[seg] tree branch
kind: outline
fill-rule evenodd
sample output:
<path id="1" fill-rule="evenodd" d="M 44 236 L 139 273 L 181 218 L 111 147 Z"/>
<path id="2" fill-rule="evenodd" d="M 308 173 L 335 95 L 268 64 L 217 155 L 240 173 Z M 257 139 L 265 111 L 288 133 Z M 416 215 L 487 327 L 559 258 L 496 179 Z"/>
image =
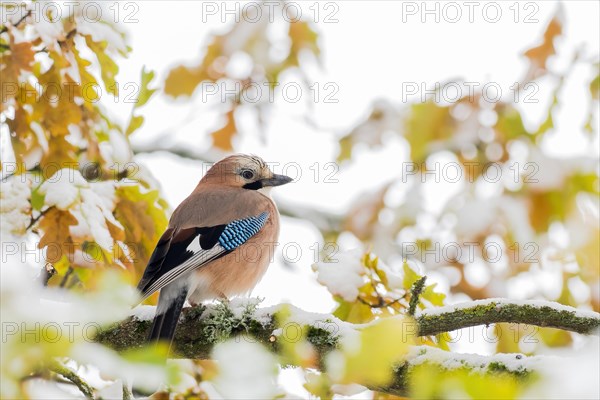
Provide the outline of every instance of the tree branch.
<path id="1" fill-rule="evenodd" d="M 216 157 L 212 152 L 202 152 L 198 150 L 195 150 L 188 145 L 180 145 L 164 139 L 160 139 L 152 143 L 144 144 L 132 144 L 132 150 L 134 154 L 148 154 L 164 152 L 172 154 L 181 158 L 208 163 L 214 163 L 218 161 L 220 157 Z"/>
<path id="2" fill-rule="evenodd" d="M 420 336 L 428 336 L 479 325 L 487 325 L 500 322 L 534 325 L 541 327 L 550 327 L 583 334 L 596 334 L 600 324 L 600 314 L 590 311 L 583 311 L 553 302 L 543 301 L 532 301 L 514 302 L 504 299 L 488 299 L 423 311 L 417 318 Z"/>
<path id="3" fill-rule="evenodd" d="M 337 348 L 339 339 L 346 331 L 363 329 L 365 324 L 352 324 L 338 319 L 328 314 L 309 313 L 289 305 L 260 309 L 256 308 L 258 302 L 252 302 L 231 309 L 225 303 L 209 307 L 201 306 L 185 308 L 178 326 L 173 345 L 175 357 L 195 359 L 208 359 L 215 344 L 229 338 L 241 335 L 249 340 L 260 342 L 276 353 L 280 350 L 280 336 L 285 334 L 287 324 L 296 324 L 295 328 L 301 326 L 308 341 L 313 345 L 321 360 L 329 352 Z M 554 302 L 538 301 L 512 302 L 505 299 L 490 299 L 434 309 L 420 314 L 415 319 L 416 325 L 406 326 L 412 332 L 418 332 L 418 336 L 429 336 L 462 328 L 499 322 L 507 322 L 557 328 L 584 334 L 594 334 L 600 326 L 600 314 L 564 306 Z M 96 340 L 119 351 L 143 345 L 149 330 L 154 306 L 141 306 L 136 312 L 141 318 L 134 316 L 99 333 Z M 479 356 L 476 367 L 479 372 L 503 372 L 515 377 L 528 375 L 531 357 L 519 355 L 500 354 L 492 357 Z M 395 394 L 406 394 L 406 378 L 414 364 L 421 364 L 423 354 L 441 350 L 429 347 L 414 347 L 405 363 L 395 368 L 395 380 L 389 387 L 372 389 Z M 291 311 L 291 315 L 284 326 L 277 326 L 274 316 L 283 307 Z M 501 361 L 508 357 L 512 360 L 510 364 Z M 461 356 L 446 352 L 448 357 Z M 441 358 L 438 353 L 433 362 Z M 490 367 L 481 368 L 482 364 Z"/>
<path id="4" fill-rule="evenodd" d="M 94 398 L 94 389 L 74 371 L 57 361 L 52 361 L 47 366 L 49 370 L 63 376 L 65 378 L 79 388 L 79 389 L 87 398 L 92 399 Z"/>
<path id="5" fill-rule="evenodd" d="M 28 10 L 26 14 L 21 17 L 16 23 L 12 24 L 13 27 L 18 27 L 25 19 L 31 15 L 32 11 L 33 10 Z M 8 26 L 6 25 L 0 29 L 0 34 L 2 34 L 8 31 Z"/>

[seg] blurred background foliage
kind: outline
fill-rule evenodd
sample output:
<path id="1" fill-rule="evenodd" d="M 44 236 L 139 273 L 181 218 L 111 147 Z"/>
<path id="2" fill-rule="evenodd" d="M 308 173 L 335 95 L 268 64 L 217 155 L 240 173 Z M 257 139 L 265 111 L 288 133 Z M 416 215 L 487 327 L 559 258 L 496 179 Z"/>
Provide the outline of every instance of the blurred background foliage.
<path id="1" fill-rule="evenodd" d="M 375 191 L 361 194 L 343 217 L 318 211 L 296 215 L 283 203 L 282 214 L 307 219 L 321 229 L 324 243 L 335 241 L 342 235 L 352 235 L 370 250 L 343 256 L 341 268 L 350 268 L 358 281 L 356 293 L 341 292 L 318 263 L 314 267 L 318 281 L 327 287 L 338 304 L 333 315 L 348 322 L 363 323 L 393 315 L 412 312 L 445 304 L 445 296 L 426 281 L 416 297 L 413 289 L 423 275 L 443 275 L 455 300 L 513 296 L 523 280 L 534 280 L 545 273 L 560 274 L 563 288 L 556 293 L 541 286 L 522 297 L 554 300 L 567 305 L 600 311 L 599 273 L 600 250 L 598 157 L 555 158 L 541 150 L 547 135 L 556 125 L 556 110 L 564 101 L 561 90 L 577 66 L 595 70 L 586 100 L 590 111 L 585 126 L 572 126 L 573 131 L 587 131 L 591 146 L 598 134 L 597 114 L 600 80 L 598 60 L 575 55 L 561 73 L 548 68 L 548 59 L 561 57 L 554 44 L 564 34 L 560 7 L 537 41 L 523 55 L 529 63 L 511 97 L 490 103 L 480 88 L 454 102 L 439 101 L 434 92 L 425 101 L 396 105 L 397 99 L 380 99 L 365 114 L 369 116 L 340 135 L 337 162 L 345 169 L 354 162 L 356 149 L 378 149 L 393 135 L 402 138 L 410 148 L 410 163 L 397 163 L 397 176 Z M 270 102 L 248 102 L 245 95 L 254 85 L 267 86 L 275 97 L 275 85 L 286 71 L 299 74 L 307 87 L 311 84 L 305 71 L 307 62 L 320 62 L 319 30 L 309 20 L 275 21 L 281 28 L 274 37 L 266 34 L 271 25 L 265 19 L 253 24 L 242 18 L 226 32 L 211 37 L 194 62 L 193 57 L 172 68 L 164 82 L 157 82 L 152 71 L 142 69 L 136 92 L 122 93 L 115 81 L 119 63 L 128 53 L 127 38 L 119 26 L 108 21 L 89 23 L 76 11 L 73 17 L 57 21 L 35 20 L 25 9 L 1 28 L 0 41 L 3 133 L 11 139 L 2 143 L 2 239 L 35 242 L 44 255 L 43 283 L 82 292 L 101 285 L 103 276 L 98 269 L 118 271 L 124 283 L 135 284 L 168 220 L 169 209 L 151 175 L 136 162 L 129 137 L 142 134 L 145 127 L 138 110 L 155 96 L 186 99 L 207 90 L 206 83 L 233 82 L 237 89 L 220 108 L 222 125 L 202 140 L 212 141 L 211 151 L 197 157 L 210 162 L 236 149 L 235 137 L 241 133 L 238 110 L 249 108 L 261 125 L 268 120 Z M 463 176 L 458 190 L 445 194 L 442 210 L 434 210 L 425 202 L 431 182 L 427 174 L 449 165 L 458 165 Z M 527 96 L 536 82 L 551 83 L 544 121 L 538 126 L 526 126 L 517 98 Z M 446 377 L 426 369 L 415 374 L 414 394 L 420 397 L 439 397 L 445 386 L 427 388 L 417 381 L 455 382 L 473 378 L 461 373 Z M 105 93 L 115 96 L 135 96 L 129 120 L 119 124 L 98 99 Z M 538 333 L 546 346 L 567 346 L 573 341 L 570 333 L 543 328 Z M 510 335 L 498 336 L 497 352 L 524 351 Z M 315 378 L 308 381 L 306 388 L 317 395 L 331 394 L 330 382 Z M 242 74 L 229 68 L 241 57 L 252 66 Z M 422 339 L 425 344 L 448 349 L 447 341 L 440 337 Z M 478 398 L 489 382 L 483 378 L 469 393 Z M 515 397 L 514 383 L 500 384 L 507 397 Z M 208 363 L 198 363 L 196 368 L 211 370 Z M 502 259 L 495 259 L 495 248 L 502 249 Z M 376 366 L 386 354 L 367 363 Z M 451 249 L 440 259 L 440 249 Z"/>

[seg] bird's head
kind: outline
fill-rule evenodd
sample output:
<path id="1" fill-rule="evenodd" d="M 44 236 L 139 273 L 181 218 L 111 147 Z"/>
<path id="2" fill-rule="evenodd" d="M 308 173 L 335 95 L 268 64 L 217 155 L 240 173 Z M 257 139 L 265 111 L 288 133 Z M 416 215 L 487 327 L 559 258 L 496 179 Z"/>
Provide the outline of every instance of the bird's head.
<path id="1" fill-rule="evenodd" d="M 237 154 L 228 157 L 218 162 L 211 167 L 202 180 L 202 182 L 219 184 L 251 190 L 256 190 L 278 186 L 291 182 L 293 178 L 283 175 L 279 175 L 272 172 L 264 161 L 259 156 L 241 154 Z"/>

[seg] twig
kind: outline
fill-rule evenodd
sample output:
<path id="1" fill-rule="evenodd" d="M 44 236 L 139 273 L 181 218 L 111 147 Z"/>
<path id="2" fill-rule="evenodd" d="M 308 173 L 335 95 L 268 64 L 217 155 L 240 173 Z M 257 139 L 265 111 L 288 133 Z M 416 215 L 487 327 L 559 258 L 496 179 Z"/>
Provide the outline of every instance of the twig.
<path id="1" fill-rule="evenodd" d="M 378 298 L 378 304 L 373 304 L 365 300 L 359 295 L 357 298 L 360 302 L 372 308 L 386 308 L 392 306 L 397 303 L 406 298 L 406 294 L 395 299 L 391 301 L 387 302 L 378 293 L 379 297 Z"/>
<path id="2" fill-rule="evenodd" d="M 162 139 L 149 144 L 143 145 L 132 145 L 132 151 L 136 154 L 147 154 L 159 152 L 167 152 L 182 158 L 207 163 L 213 163 L 218 161 L 218 157 L 216 157 L 212 154 L 208 152 L 203 152 L 192 149 L 186 145 L 178 145 Z"/>
<path id="3" fill-rule="evenodd" d="M 64 288 L 70 276 L 74 271 L 71 265 L 69 267 L 62 280 L 59 286 L 62 288 Z"/>
<path id="4" fill-rule="evenodd" d="M 424 288 L 425 282 L 427 278 L 426 276 L 423 276 L 414 283 L 411 289 L 411 297 L 409 303 L 408 315 L 415 316 L 416 308 L 419 302 L 419 297 L 422 292 Z"/>
<path id="5" fill-rule="evenodd" d="M 83 379 L 73 371 L 69 368 L 59 362 L 54 360 L 48 364 L 48 369 L 51 371 L 61 375 L 68 380 L 78 387 L 81 392 L 89 399 L 94 399 L 94 389 Z"/>
<path id="6" fill-rule="evenodd" d="M 51 206 L 42 211 L 40 213 L 37 217 L 31 219 L 31 220 L 29 224 L 26 228 L 26 230 L 28 230 L 34 226 L 42 216 L 46 214 L 48 212 L 56 206 Z"/>
<path id="7" fill-rule="evenodd" d="M 22 23 L 25 19 L 31 15 L 32 11 L 33 10 L 28 10 L 28 12 L 16 22 L 13 26 L 16 27 Z M 8 31 L 8 26 L 5 25 L 5 27 L 4 25 L 0 31 L 0 34 L 2 34 Z"/>

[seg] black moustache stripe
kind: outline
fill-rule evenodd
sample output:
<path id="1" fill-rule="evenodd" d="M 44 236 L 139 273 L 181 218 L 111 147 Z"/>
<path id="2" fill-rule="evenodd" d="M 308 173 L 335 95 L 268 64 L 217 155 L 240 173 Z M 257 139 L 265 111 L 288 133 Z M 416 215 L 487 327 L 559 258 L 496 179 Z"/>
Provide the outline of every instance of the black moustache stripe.
<path id="1" fill-rule="evenodd" d="M 244 185 L 243 187 L 244 189 L 255 190 L 261 189 L 263 186 L 263 184 L 261 180 L 257 180 L 259 181 L 252 182 Z"/>

